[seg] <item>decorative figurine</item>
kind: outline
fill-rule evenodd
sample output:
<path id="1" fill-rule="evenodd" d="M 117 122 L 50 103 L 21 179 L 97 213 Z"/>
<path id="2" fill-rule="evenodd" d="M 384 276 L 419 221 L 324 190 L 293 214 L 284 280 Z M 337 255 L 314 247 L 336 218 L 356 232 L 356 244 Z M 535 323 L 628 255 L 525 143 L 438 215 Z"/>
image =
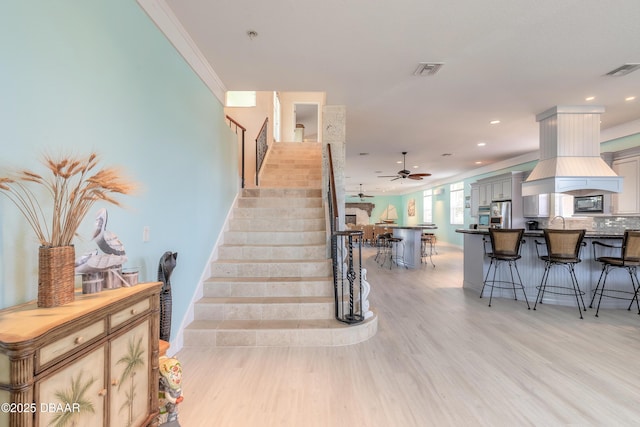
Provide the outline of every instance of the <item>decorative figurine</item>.
<path id="1" fill-rule="evenodd" d="M 159 420 L 160 426 L 164 426 L 179 427 L 177 406 L 183 399 L 181 386 L 182 378 L 182 368 L 180 362 L 176 359 L 163 356 L 159 358 L 159 390 L 160 412 Z"/>
<path id="2" fill-rule="evenodd" d="M 158 281 L 164 282 L 160 294 L 160 339 L 169 342 L 170 342 L 172 302 L 170 277 L 176 265 L 177 253 L 167 251 L 162 256 L 159 263 L 158 272 Z"/>
<path id="3" fill-rule="evenodd" d="M 124 247 L 122 243 L 114 233 L 106 230 L 107 217 L 107 213 L 106 209 L 102 208 L 98 211 L 96 218 L 95 227 L 92 240 L 95 240 L 98 247 L 102 253 L 97 250 L 87 253 L 77 258 L 75 262 L 75 273 L 86 275 L 90 273 L 96 273 L 100 272 L 104 273 L 105 278 L 103 287 L 110 288 L 124 286 L 129 286 L 129 283 L 124 279 L 120 273 L 122 266 L 127 260 Z"/>
<path id="4" fill-rule="evenodd" d="M 98 246 L 105 254 L 120 255 L 125 255 L 125 251 L 124 246 L 118 238 L 116 234 L 106 229 L 108 217 L 107 211 L 105 208 L 101 208 L 98 212 L 96 219 L 96 229 L 93 238 L 96 242 Z"/>

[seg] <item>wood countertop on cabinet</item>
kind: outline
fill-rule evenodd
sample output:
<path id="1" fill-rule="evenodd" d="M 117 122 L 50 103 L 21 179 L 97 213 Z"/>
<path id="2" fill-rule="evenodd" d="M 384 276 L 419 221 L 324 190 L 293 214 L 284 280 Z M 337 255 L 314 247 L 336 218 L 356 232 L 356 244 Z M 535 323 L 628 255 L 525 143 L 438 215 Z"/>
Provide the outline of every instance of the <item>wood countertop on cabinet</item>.
<path id="1" fill-rule="evenodd" d="M 96 310 L 107 309 L 110 305 L 137 295 L 145 294 L 144 290 L 152 290 L 161 286 L 162 282 L 151 282 L 147 283 L 140 283 L 134 286 L 113 289 L 91 294 L 82 294 L 81 289 L 77 287 L 74 301 L 68 304 L 51 308 L 43 308 L 37 307 L 37 302 L 33 301 L 0 310 L 0 345 L 29 341 L 35 339 L 58 326 L 83 316 Z"/>

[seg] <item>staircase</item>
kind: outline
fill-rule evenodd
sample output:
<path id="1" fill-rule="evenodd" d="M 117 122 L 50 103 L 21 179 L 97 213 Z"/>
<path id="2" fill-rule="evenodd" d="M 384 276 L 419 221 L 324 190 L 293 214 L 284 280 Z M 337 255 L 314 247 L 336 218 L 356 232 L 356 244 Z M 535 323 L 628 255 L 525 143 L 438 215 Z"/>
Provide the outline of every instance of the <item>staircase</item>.
<path id="1" fill-rule="evenodd" d="M 263 169 L 263 174 L 259 182 L 261 188 L 307 188 L 320 189 L 322 186 L 322 147 L 321 143 L 274 143 Z"/>
<path id="2" fill-rule="evenodd" d="M 204 283 L 203 298 L 196 303 L 194 309 L 194 320 L 185 330 L 184 345 L 190 347 L 235 346 L 329 346 L 353 344 L 367 339 L 375 334 L 378 325 L 375 317 L 357 325 L 349 326 L 335 320 L 331 259 L 327 257 L 325 211 L 322 199 L 321 180 L 322 157 L 320 143 L 276 143 L 269 154 L 259 189 L 244 189 L 238 201 L 224 237 L 224 244 L 219 247 L 219 258 L 210 265 L 211 276 Z"/>

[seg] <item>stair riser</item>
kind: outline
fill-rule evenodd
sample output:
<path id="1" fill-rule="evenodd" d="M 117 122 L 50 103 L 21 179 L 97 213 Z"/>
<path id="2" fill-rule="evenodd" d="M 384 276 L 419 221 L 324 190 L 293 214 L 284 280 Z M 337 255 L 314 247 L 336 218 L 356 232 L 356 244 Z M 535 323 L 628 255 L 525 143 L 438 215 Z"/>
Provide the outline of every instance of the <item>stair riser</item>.
<path id="1" fill-rule="evenodd" d="M 221 304 L 197 303 L 194 308 L 194 312 L 195 320 L 302 320 L 332 319 L 334 316 L 335 308 L 333 303 L 329 302 L 327 303 L 294 303 L 272 304 Z"/>
<path id="2" fill-rule="evenodd" d="M 186 329 L 184 335 L 184 347 L 242 347 L 271 346 L 275 347 L 288 346 L 341 346 L 354 344 L 365 341 L 376 334 L 377 328 L 377 318 L 373 320 L 349 327 L 333 329 L 245 329 L 241 330 L 225 329 Z"/>
<path id="3" fill-rule="evenodd" d="M 312 245 L 322 244 L 326 244 L 327 235 L 325 231 L 286 232 L 258 231 L 247 233 L 243 231 L 229 231 L 224 233 L 224 244 L 270 245 L 269 244 L 275 245 L 280 244 L 288 245 L 304 243 Z"/>
<path id="4" fill-rule="evenodd" d="M 211 264 L 211 275 L 214 277 L 321 277 L 331 275 L 331 270 L 327 261 L 323 261 L 296 263 L 277 262 L 269 263 L 226 263 L 222 260 Z"/>
<path id="5" fill-rule="evenodd" d="M 281 207 L 277 208 L 236 208 L 233 212 L 233 219 L 264 219 L 271 218 L 279 220 L 288 219 L 298 219 L 302 218 L 307 219 L 324 219 L 325 213 L 324 209 L 321 207 L 307 208 L 286 208 Z"/>
<path id="6" fill-rule="evenodd" d="M 294 188 L 322 188 L 322 182 L 294 181 L 275 181 L 268 181 L 260 184 L 264 188 L 280 188 L 286 185 L 287 187 Z"/>
<path id="7" fill-rule="evenodd" d="M 250 198 L 253 197 L 267 198 L 272 197 L 280 198 L 284 197 L 288 200 L 292 198 L 322 198 L 321 190 L 317 189 L 294 189 L 282 188 L 280 189 L 243 189 L 242 197 Z"/>
<path id="8" fill-rule="evenodd" d="M 206 297 L 331 297 L 333 294 L 333 285 L 332 281 L 311 281 L 307 282 L 229 282 L 225 283 L 215 282 L 205 282 L 203 286 L 203 296 Z"/>
<path id="9" fill-rule="evenodd" d="M 219 249 L 219 260 L 245 260 L 249 261 L 254 260 L 315 260 L 325 258 L 327 254 L 326 246 L 312 246 L 284 247 L 278 246 L 272 247 L 238 246 L 221 246 Z"/>
<path id="10" fill-rule="evenodd" d="M 261 180 L 260 184 L 262 188 L 281 188 L 285 186 L 292 188 L 322 188 L 322 181 L 319 179 L 315 180 L 304 178 L 280 177 L 276 177 L 272 178 L 266 179 Z"/>
<path id="11" fill-rule="evenodd" d="M 249 232 L 270 230 L 271 231 L 321 231 L 325 230 L 325 219 L 290 219 L 279 221 L 267 218 L 247 219 L 238 219 L 234 218 L 229 221 L 229 231 L 245 231 Z"/>
<path id="12" fill-rule="evenodd" d="M 285 202 L 282 198 L 242 198 L 238 200 L 238 208 L 281 208 Z M 323 208 L 323 203 L 321 198 L 290 198 L 286 200 L 286 205 L 291 208 Z"/>

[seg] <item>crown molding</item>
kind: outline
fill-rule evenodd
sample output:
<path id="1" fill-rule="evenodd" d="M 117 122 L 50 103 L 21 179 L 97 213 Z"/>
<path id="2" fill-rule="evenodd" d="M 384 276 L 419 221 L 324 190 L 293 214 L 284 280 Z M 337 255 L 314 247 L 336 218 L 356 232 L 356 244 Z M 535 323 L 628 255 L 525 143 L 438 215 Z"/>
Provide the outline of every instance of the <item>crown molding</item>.
<path id="1" fill-rule="evenodd" d="M 200 78 L 204 83 L 224 106 L 226 88 L 184 27 L 164 0 L 136 0 L 139 5 Z"/>

